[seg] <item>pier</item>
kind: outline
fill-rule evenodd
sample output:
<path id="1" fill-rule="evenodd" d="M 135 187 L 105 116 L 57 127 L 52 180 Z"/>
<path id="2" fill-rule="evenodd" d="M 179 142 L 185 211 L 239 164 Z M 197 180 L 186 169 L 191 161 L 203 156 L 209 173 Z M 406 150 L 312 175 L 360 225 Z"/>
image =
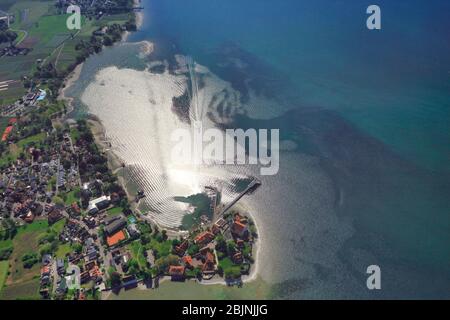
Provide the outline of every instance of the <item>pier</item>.
<path id="1" fill-rule="evenodd" d="M 254 178 L 252 182 L 232 201 L 226 205 L 218 215 L 218 218 L 220 218 L 232 207 L 245 195 L 250 192 L 253 191 L 261 185 L 261 181 L 259 180 L 260 179 Z"/>

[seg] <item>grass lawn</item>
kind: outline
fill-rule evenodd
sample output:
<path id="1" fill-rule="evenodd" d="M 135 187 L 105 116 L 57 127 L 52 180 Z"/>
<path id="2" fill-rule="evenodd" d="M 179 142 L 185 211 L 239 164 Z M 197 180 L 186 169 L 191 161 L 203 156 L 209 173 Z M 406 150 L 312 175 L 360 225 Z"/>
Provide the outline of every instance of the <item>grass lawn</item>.
<path id="1" fill-rule="evenodd" d="M 75 127 L 71 127 L 70 130 L 70 135 L 73 142 L 75 144 L 80 135 L 79 131 Z"/>
<path id="2" fill-rule="evenodd" d="M 149 244 L 148 244 L 145 246 L 149 249 L 156 249 L 158 252 L 160 256 L 166 256 L 170 254 L 172 250 L 172 242 L 171 240 L 167 240 L 162 242 L 158 242 L 156 239 L 152 238 Z"/>
<path id="3" fill-rule="evenodd" d="M 14 44 L 15 46 L 20 45 L 20 44 L 26 37 L 27 33 L 23 30 L 11 30 L 17 33 L 17 39 L 16 39 Z"/>
<path id="4" fill-rule="evenodd" d="M 0 300 L 12 300 L 31 299 L 36 300 L 40 299 L 39 290 L 40 286 L 40 282 L 39 278 L 36 278 L 25 282 L 9 285 L 4 287 L 0 294 Z"/>
<path id="5" fill-rule="evenodd" d="M 58 221 L 51 226 L 51 230 L 57 233 L 58 235 L 62 231 L 65 225 L 66 219 L 62 219 Z"/>
<path id="6" fill-rule="evenodd" d="M 31 224 L 20 227 L 17 234 L 13 240 L 13 244 L 14 250 L 9 260 L 11 264 L 11 278 L 7 280 L 14 282 L 23 282 L 32 279 L 40 274 L 40 263 L 35 264 L 32 268 L 28 269 L 23 267 L 22 258 L 23 255 L 30 252 L 37 253 L 39 249 L 38 241 L 41 235 L 45 233 L 48 228 L 48 224 L 46 220 L 39 220 L 41 221 L 36 221 Z"/>
<path id="7" fill-rule="evenodd" d="M 59 258 L 65 258 L 67 254 L 72 252 L 73 250 L 70 244 L 66 243 L 66 244 L 59 245 L 57 250 L 56 253 L 56 257 Z"/>
<path id="8" fill-rule="evenodd" d="M 44 133 L 40 133 L 35 135 L 34 135 L 18 141 L 17 144 L 13 144 L 9 145 L 9 152 L 4 154 L 0 159 L 0 165 L 1 165 L 10 161 L 14 161 L 18 158 L 20 154 L 24 149 L 24 147 L 31 143 L 33 143 L 37 144 L 45 140 L 46 134 Z"/>
<path id="9" fill-rule="evenodd" d="M 9 266 L 9 261 L 0 261 L 0 291 L 1 293 L 4 284 L 6 280 L 8 270 Z"/>
<path id="10" fill-rule="evenodd" d="M 41 232 L 41 233 L 46 231 L 49 225 L 48 224 L 47 220 L 37 220 L 30 224 L 27 224 L 19 228 L 17 236 L 28 233 L 37 232 Z"/>
<path id="11" fill-rule="evenodd" d="M 130 244 L 131 254 L 132 252 L 132 257 L 137 260 L 138 263 L 140 268 L 142 269 L 146 267 L 146 263 L 147 263 L 145 256 L 143 254 L 146 249 L 145 248 L 140 242 L 141 241 L 135 241 Z"/>
<path id="12" fill-rule="evenodd" d="M 10 118 L 8 117 L 0 117 L 0 134 L 3 134 L 4 131 L 8 125 L 9 121 Z"/>
<path id="13" fill-rule="evenodd" d="M 9 240 L 4 240 L 0 241 L 0 249 L 7 248 L 7 247 L 11 247 L 13 244 L 12 240 L 8 239 Z"/>
<path id="14" fill-rule="evenodd" d="M 4 153 L 0 159 L 0 165 L 3 165 L 11 161 L 14 161 L 19 155 L 20 154 L 19 149 L 16 145 L 13 144 L 9 146 L 8 151 Z"/>
<path id="15" fill-rule="evenodd" d="M 38 133 L 40 134 L 33 135 L 26 138 L 18 141 L 17 144 L 18 147 L 22 149 L 26 146 L 32 143 L 38 144 L 39 143 L 45 140 L 46 136 L 46 134 L 44 133 Z"/>
<path id="16" fill-rule="evenodd" d="M 50 117 L 51 116 L 54 114 L 61 112 L 64 108 L 64 103 L 60 101 L 57 101 L 59 102 L 50 105 L 45 112 L 46 115 Z"/>
<path id="17" fill-rule="evenodd" d="M 71 191 L 66 194 L 66 198 L 65 203 L 66 205 L 70 205 L 75 202 L 77 202 L 78 198 L 75 195 L 75 191 L 73 191 L 75 190 Z"/>
<path id="18" fill-rule="evenodd" d="M 107 214 L 110 216 L 116 216 L 122 213 L 123 211 L 124 210 L 120 207 L 115 207 L 107 210 Z"/>
<path id="19" fill-rule="evenodd" d="M 219 266 L 221 266 L 225 274 L 230 273 L 240 273 L 241 267 L 238 265 L 234 264 L 230 258 L 228 257 L 225 258 L 219 261 Z"/>

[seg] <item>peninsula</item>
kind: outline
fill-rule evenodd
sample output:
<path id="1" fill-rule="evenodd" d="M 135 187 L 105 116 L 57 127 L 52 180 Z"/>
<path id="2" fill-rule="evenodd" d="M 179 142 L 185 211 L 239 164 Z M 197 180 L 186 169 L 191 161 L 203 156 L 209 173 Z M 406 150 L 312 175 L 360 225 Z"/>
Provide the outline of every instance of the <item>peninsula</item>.
<path id="1" fill-rule="evenodd" d="M 127 165 L 108 151 L 111 146 L 104 138 L 101 123 L 93 117 L 74 119 L 70 116 L 73 106 L 65 98 L 64 89 L 74 70 L 78 72 L 85 59 L 120 40 L 140 24 L 135 13 L 141 6 L 135 1 L 97 1 L 87 5 L 85 1 L 71 1 L 82 8 L 82 29 L 75 31 L 64 29 L 68 2 L 62 1 L 43 1 L 34 9 L 28 1 L 16 1 L 5 14 L 7 23 L 1 25 L 3 43 L 0 49 L 1 130 L 0 157 L 0 299 L 59 299 L 80 300 L 105 298 L 112 292 L 138 287 L 157 288 L 162 280 L 181 281 L 196 281 L 202 283 L 223 283 L 240 286 L 251 273 L 255 258 L 255 244 L 258 236 L 255 224 L 249 213 L 235 205 L 237 201 L 260 184 L 256 178 L 249 182 L 249 186 L 230 203 L 222 203 L 220 191 L 213 186 L 205 186 L 202 193 L 175 199 L 189 204 L 191 211 L 178 230 L 167 229 L 155 223 L 139 207 L 139 202 L 147 196 L 143 191 L 127 189 L 120 175 Z M 28 15 L 29 10 L 34 10 L 40 14 Z M 79 270 L 79 279 L 74 275 L 73 270 Z"/>

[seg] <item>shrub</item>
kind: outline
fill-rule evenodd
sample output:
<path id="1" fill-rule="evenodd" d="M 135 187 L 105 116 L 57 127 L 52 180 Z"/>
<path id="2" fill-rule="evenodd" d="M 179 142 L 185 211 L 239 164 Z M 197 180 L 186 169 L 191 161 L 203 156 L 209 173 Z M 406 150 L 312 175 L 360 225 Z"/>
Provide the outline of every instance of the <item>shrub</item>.
<path id="1" fill-rule="evenodd" d="M 3 260 L 8 260 L 13 251 L 13 247 L 11 246 L 12 247 L 8 247 L 0 249 L 0 261 Z"/>
<path id="2" fill-rule="evenodd" d="M 32 267 L 32 266 L 38 262 L 38 259 L 37 254 L 33 253 L 28 253 L 22 256 L 23 267 L 28 269 Z"/>

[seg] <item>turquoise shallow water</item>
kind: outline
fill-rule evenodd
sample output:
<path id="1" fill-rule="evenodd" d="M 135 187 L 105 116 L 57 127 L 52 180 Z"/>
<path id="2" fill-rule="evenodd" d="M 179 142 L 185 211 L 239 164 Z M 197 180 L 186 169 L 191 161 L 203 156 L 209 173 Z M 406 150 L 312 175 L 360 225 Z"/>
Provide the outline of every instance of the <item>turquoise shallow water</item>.
<path id="1" fill-rule="evenodd" d="M 295 142 L 298 148 L 280 154 L 280 175 L 263 178 L 263 186 L 248 200 L 256 210 L 255 215 L 265 239 L 261 275 L 273 283 L 276 296 L 284 298 L 448 298 L 450 293 L 450 210 L 450 129 L 450 81 L 449 2 L 442 1 L 379 1 L 382 11 L 382 31 L 369 32 L 365 27 L 367 1 L 294 1 L 144 0 L 145 18 L 142 30 L 131 35 L 129 41 L 151 40 L 156 44 L 152 59 L 173 61 L 173 54 L 190 55 L 241 92 L 243 100 L 251 101 L 250 94 L 254 93 L 263 100 L 278 101 L 278 114 L 262 121 L 248 114 L 236 117 L 232 126 L 242 128 L 280 128 L 281 139 Z M 99 66 L 136 67 L 135 55 L 124 45 L 106 50 L 86 62 L 78 90 L 89 83 Z M 379 264 L 382 270 L 383 290 L 370 293 L 365 286 L 365 268 L 370 264 Z"/>

